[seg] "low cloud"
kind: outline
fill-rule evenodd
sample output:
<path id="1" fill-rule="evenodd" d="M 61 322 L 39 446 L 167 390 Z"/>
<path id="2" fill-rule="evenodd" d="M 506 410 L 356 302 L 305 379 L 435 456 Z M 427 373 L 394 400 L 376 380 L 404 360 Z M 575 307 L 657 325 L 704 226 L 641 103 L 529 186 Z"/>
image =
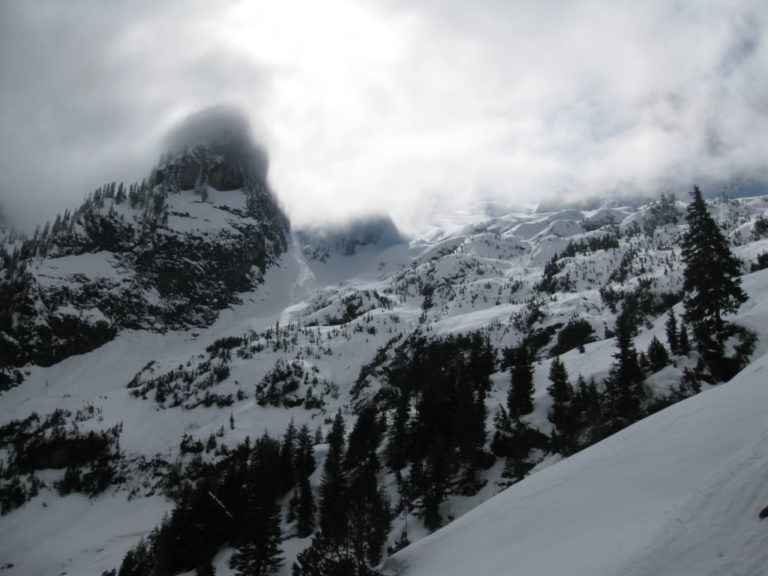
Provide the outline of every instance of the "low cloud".
<path id="1" fill-rule="evenodd" d="M 84 193 L 106 181 L 142 179 L 160 155 L 167 131 L 182 118 L 202 108 L 221 103 L 245 110 L 257 137 L 269 150 L 272 184 L 292 218 L 300 224 L 386 211 L 404 228 L 417 228 L 434 211 L 497 200 L 517 205 L 620 193 L 685 192 L 693 182 L 714 187 L 738 181 L 760 183 L 768 180 L 764 134 L 768 133 L 768 6 L 761 0 L 708 0 L 694 3 L 644 2 L 504 2 L 329 0 L 321 4 L 298 0 L 225 2 L 109 3 L 6 0 L 0 9 L 0 201 L 17 221 L 27 227 L 80 200 Z"/>

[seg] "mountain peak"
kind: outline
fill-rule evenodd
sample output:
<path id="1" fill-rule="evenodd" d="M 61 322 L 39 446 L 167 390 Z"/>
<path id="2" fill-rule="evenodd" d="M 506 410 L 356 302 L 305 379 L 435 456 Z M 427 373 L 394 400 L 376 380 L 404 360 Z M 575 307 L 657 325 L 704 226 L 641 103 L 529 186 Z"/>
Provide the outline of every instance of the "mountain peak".
<path id="1" fill-rule="evenodd" d="M 247 118 L 241 110 L 226 106 L 216 106 L 204 109 L 187 117 L 172 130 L 166 138 L 167 153 L 156 168 L 150 181 L 154 185 L 166 183 L 181 190 L 194 188 L 199 185 L 208 185 L 219 190 L 232 190 L 244 188 L 250 183 L 265 184 L 268 170 L 268 156 L 264 148 L 254 141 Z"/>

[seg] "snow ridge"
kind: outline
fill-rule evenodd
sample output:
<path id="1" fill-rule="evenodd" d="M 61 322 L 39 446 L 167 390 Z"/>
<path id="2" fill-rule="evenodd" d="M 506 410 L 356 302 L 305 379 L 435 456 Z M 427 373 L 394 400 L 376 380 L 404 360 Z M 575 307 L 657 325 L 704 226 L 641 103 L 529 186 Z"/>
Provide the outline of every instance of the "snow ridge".
<path id="1" fill-rule="evenodd" d="M 65 474 L 60 468 L 33 471 L 42 483 L 36 496 L 0 518 L 0 555 L 14 573 L 97 573 L 117 567 L 126 551 L 156 526 L 173 504 L 160 495 L 160 480 L 173 465 L 217 458 L 207 444 L 232 447 L 267 432 L 278 438 L 291 421 L 323 434 L 339 409 L 350 423 L 360 407 L 391 392 L 390 369 L 405 354 L 413 335 L 429 340 L 479 332 L 491 342 L 496 362 L 486 400 L 489 431 L 495 409 L 505 403 L 510 374 L 502 353 L 527 338 L 536 343 L 534 410 L 521 421 L 544 434 L 550 434 L 548 375 L 555 349 L 572 377 L 603 379 L 613 362 L 615 320 L 627 293 L 646 298 L 635 345 L 644 352 L 654 337 L 665 342 L 664 317 L 671 308 L 680 316 L 681 261 L 677 241 L 685 228 L 681 204 L 666 198 L 646 206 L 453 218 L 450 229 L 437 228 L 409 241 L 394 235 L 386 221 L 351 230 L 289 234 L 281 219 L 270 223 L 259 210 L 249 213 L 249 193 L 208 187 L 162 193 L 159 185 L 146 198 L 163 197 L 158 219 L 143 216 L 152 206 L 104 196 L 74 220 L 74 244 L 49 243 L 50 253 L 18 254 L 35 289 L 29 292 L 7 289 L 14 295 L 38 294 L 29 323 L 76 317 L 80 325 L 113 326 L 108 338 L 44 362 L 30 356 L 15 364 L 20 380 L 0 395 L 0 427 L 61 408 L 75 414 L 89 402 L 98 415 L 79 423 L 80 431 L 102 431 L 122 423 L 120 442 L 126 479 L 89 499 L 77 493 L 61 498 L 54 487 Z M 569 458 L 534 450 L 529 477 L 509 487 L 500 461 L 483 473 L 484 486 L 473 496 L 452 495 L 439 506 L 444 519 L 456 519 L 430 536 L 415 514 L 398 510 L 386 543 L 393 548 L 406 525 L 411 545 L 383 562 L 386 574 L 715 574 L 768 574 L 757 513 L 768 501 L 764 379 L 768 353 L 768 269 L 746 274 L 743 285 L 750 298 L 734 320 L 759 334 L 754 360 L 737 378 L 668 408 Z M 240 282 L 219 301 L 222 284 L 201 286 L 191 314 L 176 322 L 165 320 L 184 310 L 186 290 L 169 290 L 154 265 L 160 252 L 146 252 L 146 269 L 132 264 L 140 257 L 125 248 L 153 221 L 152 248 L 168 243 L 183 248 L 167 257 L 168 266 L 192 270 L 190 282 L 205 271 L 202 260 L 221 265 L 231 260 L 183 250 L 193 242 L 213 251 L 262 237 L 263 266 L 246 266 Z M 710 210 L 730 234 L 734 252 L 749 270 L 768 249 L 768 238 L 757 224 L 768 211 L 768 197 L 709 202 Z M 673 392 L 694 360 L 677 355 L 666 368 L 648 377 L 647 386 L 659 396 Z M 104 304 L 137 292 L 153 315 L 140 308 L 133 324 L 116 318 Z M 93 243 L 93 222 L 125 223 L 127 233 L 107 248 Z M 284 542 L 284 575 L 309 540 L 288 537 Z M 563 335 L 576 319 L 588 327 L 588 337 L 575 344 Z M 10 282 L 13 256 L 17 244 L 2 253 L 4 278 Z M 318 469 L 310 481 L 317 490 L 326 445 L 315 445 Z M 227 548 L 213 561 L 218 574 L 229 574 Z M 395 474 L 383 473 L 381 481 L 392 496 L 398 496 Z M 6 342 L 28 346 L 25 333 L 5 331 Z M 42 556 L 29 545 L 34 533 L 50 546 Z M 110 298 L 81 297 L 96 285 Z M 18 327 L 24 314 L 2 321 Z M 66 538 L 58 538 L 63 525 L 70 526 Z M 0 450 L 4 464 L 11 452 Z"/>

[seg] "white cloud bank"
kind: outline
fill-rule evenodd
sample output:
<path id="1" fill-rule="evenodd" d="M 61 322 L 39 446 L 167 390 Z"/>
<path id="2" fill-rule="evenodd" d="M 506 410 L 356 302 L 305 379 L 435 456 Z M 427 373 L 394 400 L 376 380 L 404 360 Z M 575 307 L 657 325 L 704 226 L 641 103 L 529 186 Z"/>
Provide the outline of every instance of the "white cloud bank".
<path id="1" fill-rule="evenodd" d="M 563 195 L 577 198 L 616 191 L 652 193 L 668 186 L 682 194 L 694 183 L 725 182 L 737 179 L 766 180 L 768 139 L 768 4 L 761 0 L 676 2 L 590 1 L 460 1 L 280 0 L 129 2 L 6 0 L 0 9 L 0 200 L 26 226 L 80 200 L 84 192 L 106 181 L 141 179 L 159 155 L 161 138 L 178 119 L 210 104 L 233 104 L 245 111 L 270 153 L 271 181 L 291 216 L 298 222 L 385 210 L 406 227 L 418 225 L 431 210 L 490 198 L 523 204 Z"/>

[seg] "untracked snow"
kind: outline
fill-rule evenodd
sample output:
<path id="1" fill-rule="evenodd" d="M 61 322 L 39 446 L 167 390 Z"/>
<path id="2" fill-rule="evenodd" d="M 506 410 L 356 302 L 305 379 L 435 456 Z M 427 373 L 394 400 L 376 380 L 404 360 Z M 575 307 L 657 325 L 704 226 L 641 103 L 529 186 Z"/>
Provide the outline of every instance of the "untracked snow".
<path id="1" fill-rule="evenodd" d="M 401 551 L 385 563 L 386 573 L 411 576 L 522 575 L 530 576 L 585 575 L 680 576 L 729 575 L 757 576 L 768 573 L 768 523 L 758 520 L 758 512 L 768 503 L 768 420 L 764 417 L 768 399 L 768 356 L 763 356 L 730 382 L 668 408 L 575 455 L 526 478 L 434 534 Z"/>
<path id="2" fill-rule="evenodd" d="M 518 345 L 526 313 L 536 304 L 547 313 L 534 327 L 543 329 L 577 316 L 589 322 L 599 340 L 561 355 L 573 383 L 579 375 L 603 379 L 612 365 L 616 340 L 605 337 L 615 320 L 597 289 L 603 286 L 633 287 L 642 273 L 659 290 L 679 290 L 681 273 L 674 241 L 681 228 L 657 229 L 654 237 L 621 236 L 621 249 L 599 249 L 562 258 L 560 278 L 569 273 L 573 288 L 545 295 L 535 290 L 545 264 L 572 242 L 607 233 L 589 228 L 596 223 L 621 222 L 631 209 L 604 209 L 592 212 L 565 211 L 549 214 L 511 214 L 482 221 L 477 214 L 460 215 L 409 243 L 356 246 L 352 254 L 331 253 L 323 260 L 310 258 L 296 236 L 253 291 L 244 293 L 207 328 L 160 332 L 125 330 L 95 351 L 69 357 L 50 367 L 26 366 L 24 384 L 1 393 L 0 424 L 61 408 L 75 411 L 88 403 L 100 409 L 100 418 L 81 425 L 99 430 L 122 422 L 121 448 L 130 456 L 177 458 L 181 436 L 204 440 L 221 429 L 221 443 L 230 446 L 266 432 L 278 437 L 290 421 L 326 430 L 329 417 L 341 408 L 352 422 L 353 387 L 362 369 L 384 346 L 419 330 L 436 337 L 484 329 L 495 348 Z M 768 394 L 768 322 L 768 269 L 744 276 L 744 288 L 750 297 L 733 320 L 759 333 L 754 362 L 736 379 L 659 413 L 568 459 L 547 455 L 530 476 L 462 517 L 468 508 L 499 491 L 500 462 L 479 494 L 471 497 L 453 496 L 441 506 L 444 517 L 460 517 L 438 532 L 413 544 L 385 562 L 385 573 L 420 576 L 485 575 L 753 575 L 768 574 L 768 520 L 760 523 L 756 513 L 768 503 L 768 422 L 764 416 Z M 173 503 L 144 493 L 128 501 L 128 487 L 112 487 L 92 501 L 78 495 L 61 498 L 48 488 L 25 505 L 0 518 L 0 574 L 99 574 L 119 565 L 127 549 L 157 526 Z M 157 374 L 201 361 L 208 347 L 221 339 L 254 333 L 254 339 L 279 327 L 296 340 L 297 352 L 267 346 L 249 358 L 233 357 L 230 375 L 213 389 L 218 392 L 248 391 L 230 407 L 161 408 L 156 402 L 133 397 L 126 385 L 151 361 Z M 300 359 L 302 367 L 338 387 L 326 396 L 322 410 L 257 405 L 253 388 L 278 361 Z M 244 205 L 243 196 L 209 189 L 207 203 L 191 192 L 170 196 L 173 229 L 196 234 L 229 226 Z M 134 275 L 118 267 L 107 252 L 35 260 L 34 269 L 42 283 L 64 284 L 77 274 L 131 283 Z M 544 352 L 535 366 L 534 412 L 523 419 L 545 433 L 550 431 L 548 376 L 551 361 Z M 677 356 L 677 364 L 650 376 L 649 384 L 663 393 L 678 384 L 685 359 Z M 510 372 L 494 373 L 487 403 L 491 415 L 506 398 Z M 644 351 L 654 335 L 664 342 L 664 314 L 643 325 L 634 343 Z M 733 250 L 748 264 L 768 249 L 768 238 L 746 239 Z M 610 275 L 631 248 L 642 261 L 643 272 L 631 267 L 625 282 L 611 282 Z M 310 541 L 293 538 L 283 542 L 285 563 L 279 574 L 290 575 L 292 560 Z M 745 233 L 765 201 L 750 200 L 748 215 L 730 218 Z M 213 561 L 219 575 L 233 573 L 225 564 L 232 550 L 226 549 Z M 427 532 L 412 516 L 407 534 L 413 542 Z M 317 446 L 318 467 L 312 486 L 319 485 L 323 447 Z M 400 534 L 402 515 L 395 519 L 391 536 Z M 432 288 L 433 302 L 428 307 L 425 288 Z M 360 397 L 377 392 L 376 381 Z"/>

